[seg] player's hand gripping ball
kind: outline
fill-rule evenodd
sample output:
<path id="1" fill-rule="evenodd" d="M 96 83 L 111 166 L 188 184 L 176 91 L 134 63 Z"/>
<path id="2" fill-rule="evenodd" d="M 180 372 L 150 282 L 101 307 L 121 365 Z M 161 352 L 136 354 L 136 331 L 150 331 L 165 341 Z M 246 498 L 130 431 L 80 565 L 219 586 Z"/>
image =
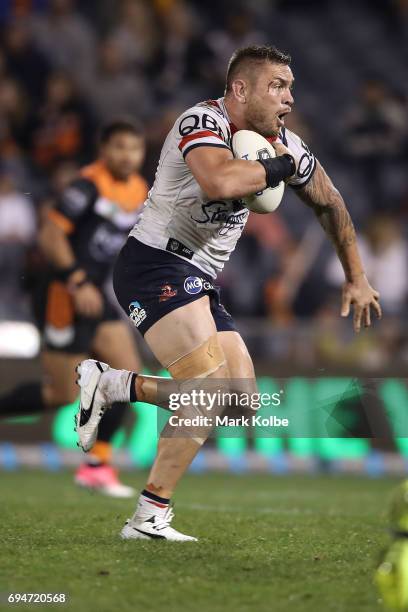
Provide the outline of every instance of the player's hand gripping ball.
<path id="1" fill-rule="evenodd" d="M 235 158 L 253 161 L 259 159 L 272 158 L 276 157 L 276 152 L 273 146 L 262 136 L 254 131 L 246 130 L 239 130 L 232 136 L 232 149 Z M 260 192 L 242 199 L 250 211 L 263 214 L 275 211 L 279 206 L 283 196 L 285 185 L 283 180 L 275 187 L 269 187 Z"/>

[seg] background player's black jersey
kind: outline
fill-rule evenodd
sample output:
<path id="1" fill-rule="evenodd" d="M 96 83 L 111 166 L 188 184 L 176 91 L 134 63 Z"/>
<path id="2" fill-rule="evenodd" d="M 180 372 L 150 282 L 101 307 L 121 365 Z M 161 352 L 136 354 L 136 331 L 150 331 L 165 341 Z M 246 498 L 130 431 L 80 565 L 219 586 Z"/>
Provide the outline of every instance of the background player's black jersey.
<path id="1" fill-rule="evenodd" d="M 49 211 L 50 218 L 66 232 L 75 255 L 78 266 L 85 269 L 89 278 L 97 285 L 102 284 L 108 275 L 118 252 L 123 245 L 130 230 L 136 222 L 147 195 L 147 183 L 138 175 L 133 175 L 126 181 L 119 181 L 114 178 L 102 161 L 98 161 L 82 169 L 81 174 L 64 192 L 56 206 Z"/>

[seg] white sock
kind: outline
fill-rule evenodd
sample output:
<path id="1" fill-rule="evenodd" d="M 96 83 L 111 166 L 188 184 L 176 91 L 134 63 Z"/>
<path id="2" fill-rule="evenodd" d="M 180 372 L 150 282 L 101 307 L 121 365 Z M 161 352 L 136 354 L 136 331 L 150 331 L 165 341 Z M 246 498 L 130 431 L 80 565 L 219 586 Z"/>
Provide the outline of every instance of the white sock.
<path id="1" fill-rule="evenodd" d="M 127 402 L 131 401 L 131 388 L 135 377 L 134 373 L 126 370 L 119 370 L 111 368 L 102 374 L 98 385 L 100 390 L 106 398 L 108 404 L 116 402 Z"/>
<path id="2" fill-rule="evenodd" d="M 150 496 L 148 491 L 146 496 L 144 490 L 140 495 L 138 501 L 137 507 L 135 512 L 132 518 L 133 521 L 141 521 L 145 520 L 153 516 L 164 516 L 168 510 L 169 504 L 169 500 L 165 500 L 162 498 L 157 498 L 157 496 Z"/>

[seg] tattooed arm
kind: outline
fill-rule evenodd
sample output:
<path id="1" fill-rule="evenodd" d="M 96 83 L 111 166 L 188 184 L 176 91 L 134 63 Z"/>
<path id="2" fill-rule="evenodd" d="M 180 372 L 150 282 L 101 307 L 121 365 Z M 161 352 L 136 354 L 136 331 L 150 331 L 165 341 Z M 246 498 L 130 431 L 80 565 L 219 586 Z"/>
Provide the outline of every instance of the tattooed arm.
<path id="1" fill-rule="evenodd" d="M 303 187 L 296 192 L 303 202 L 313 209 L 321 225 L 333 243 L 342 265 L 347 281 L 351 282 L 364 274 L 363 268 L 357 247 L 355 230 L 351 219 L 342 197 L 320 164 L 316 162 L 316 169 L 310 181 Z"/>
<path id="2" fill-rule="evenodd" d="M 349 214 L 342 197 L 318 161 L 314 172 L 307 184 L 296 190 L 297 195 L 314 211 L 320 223 L 327 234 L 331 238 L 345 273 L 345 282 L 343 286 L 341 316 L 348 316 L 352 304 L 354 308 L 353 322 L 355 331 L 359 333 L 362 321 L 365 326 L 371 325 L 371 318 L 370 309 L 373 308 L 379 318 L 381 315 L 381 309 L 378 302 L 379 293 L 372 288 L 367 281 L 357 247 L 355 231 Z M 290 150 L 279 141 L 272 144 L 279 155 L 286 153 L 292 154 Z"/>
<path id="3" fill-rule="evenodd" d="M 320 163 L 316 162 L 316 169 L 310 181 L 303 187 L 296 192 L 303 201 L 313 209 L 321 225 L 333 243 L 345 273 L 345 282 L 343 286 L 341 316 L 347 317 L 352 303 L 354 307 L 353 323 L 355 331 L 359 333 L 362 321 L 366 327 L 371 325 L 370 309 L 372 306 L 379 319 L 381 315 L 381 308 L 378 301 L 380 294 L 370 286 L 366 278 L 356 243 L 356 236 L 353 224 L 343 199 L 324 170 Z"/>

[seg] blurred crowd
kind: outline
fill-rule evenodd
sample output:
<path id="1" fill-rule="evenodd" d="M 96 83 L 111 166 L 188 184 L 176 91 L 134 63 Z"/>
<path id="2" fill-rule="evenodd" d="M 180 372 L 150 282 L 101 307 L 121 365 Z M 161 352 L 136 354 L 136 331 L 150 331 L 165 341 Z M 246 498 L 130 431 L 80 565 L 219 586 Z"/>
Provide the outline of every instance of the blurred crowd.
<path id="1" fill-rule="evenodd" d="M 408 210 L 408 82 L 405 75 L 408 56 L 408 2 L 404 0 L 356 0 L 352 3 L 291 0 L 221 0 L 205 2 L 191 0 L 1 0 L 0 15 L 0 319 L 31 319 L 29 293 L 44 264 L 35 241 L 43 207 L 51 205 L 84 163 L 90 162 L 97 153 L 97 129 L 108 120 L 126 116 L 144 126 L 148 152 L 143 173 L 151 185 L 161 146 L 176 116 L 195 101 L 222 96 L 227 62 L 236 47 L 269 42 L 292 54 L 297 106 L 287 126 L 298 132 L 320 159 L 343 194 L 357 226 L 363 258 L 372 284 L 381 292 L 386 322 L 375 334 L 384 334 L 380 341 L 366 337 L 346 351 L 340 347 L 349 340 L 335 332 L 342 276 L 329 244 L 310 212 L 289 190 L 279 212 L 269 216 L 252 215 L 236 252 L 220 279 L 226 306 L 236 318 L 256 318 L 271 322 L 280 333 L 319 323 L 315 350 L 326 360 L 345 358 L 348 363 L 383 363 L 392 355 L 408 353 L 405 328 L 408 291 L 408 237 L 405 221 Z M 289 343 L 277 341 L 273 350 L 290 353 Z M 257 328 L 255 324 L 247 327 L 253 335 Z"/>

